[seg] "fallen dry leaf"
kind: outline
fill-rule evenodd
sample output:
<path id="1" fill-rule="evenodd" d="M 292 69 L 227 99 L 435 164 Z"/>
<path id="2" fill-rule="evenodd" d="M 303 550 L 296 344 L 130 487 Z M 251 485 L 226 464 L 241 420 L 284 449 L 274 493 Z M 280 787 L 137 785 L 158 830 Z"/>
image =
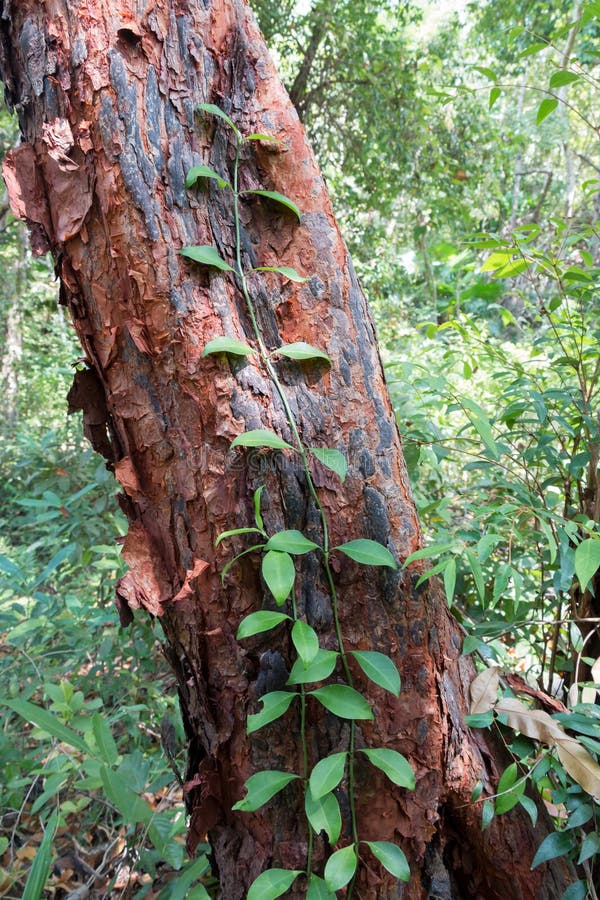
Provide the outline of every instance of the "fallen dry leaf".
<path id="1" fill-rule="evenodd" d="M 500 669 L 495 666 L 484 669 L 473 681 L 470 686 L 471 705 L 470 714 L 475 714 L 484 713 L 492 709 L 496 701 Z"/>

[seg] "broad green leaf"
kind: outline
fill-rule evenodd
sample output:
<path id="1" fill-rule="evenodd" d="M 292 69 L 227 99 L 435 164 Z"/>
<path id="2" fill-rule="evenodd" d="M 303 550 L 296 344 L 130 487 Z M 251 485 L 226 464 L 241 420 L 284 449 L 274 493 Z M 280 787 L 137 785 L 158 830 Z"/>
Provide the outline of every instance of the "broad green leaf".
<path id="1" fill-rule="evenodd" d="M 272 272 L 280 274 L 295 283 L 306 283 L 310 278 L 302 276 L 292 267 L 284 266 L 261 266 L 253 269 L 250 271 L 259 272 Z"/>
<path id="2" fill-rule="evenodd" d="M 234 536 L 251 533 L 258 534 L 264 534 L 259 528 L 247 527 L 234 529 L 220 533 L 215 543 L 216 548 L 222 541 Z"/>
<path id="3" fill-rule="evenodd" d="M 95 713 L 92 718 L 92 729 L 97 748 L 103 760 L 110 766 L 115 765 L 119 756 L 118 749 L 108 724 L 104 718 L 100 713 Z"/>
<path id="4" fill-rule="evenodd" d="M 410 871 L 406 857 L 402 850 L 396 844 L 386 841 L 363 841 L 370 849 L 373 854 L 384 867 L 387 871 L 400 880 L 406 882 L 410 881 Z"/>
<path id="5" fill-rule="evenodd" d="M 215 247 L 208 245 L 186 246 L 179 251 L 180 255 L 193 261 L 204 265 L 217 268 L 223 271 L 233 271 L 233 269 L 219 254 Z"/>
<path id="6" fill-rule="evenodd" d="M 531 798 L 524 794 L 519 798 L 519 804 L 524 808 L 528 815 L 531 821 L 534 828 L 536 827 L 538 815 L 538 811 L 537 807 L 535 803 Z"/>
<path id="7" fill-rule="evenodd" d="M 218 117 L 228 124 L 232 129 L 238 138 L 242 139 L 242 136 L 238 129 L 226 113 L 217 106 L 210 103 L 200 103 L 197 108 L 202 111 L 216 116 Z"/>
<path id="8" fill-rule="evenodd" d="M 344 775 L 347 757 L 347 752 L 340 752 L 331 755 L 319 761 L 312 770 L 309 780 L 309 786 L 311 795 L 314 800 L 317 800 L 337 787 Z"/>
<path id="9" fill-rule="evenodd" d="M 332 854 L 327 861 L 324 872 L 325 881 L 328 888 L 334 892 L 342 889 L 353 877 L 357 867 L 358 862 L 354 845 L 353 844 L 336 851 Z"/>
<path id="10" fill-rule="evenodd" d="M 319 548 L 319 545 L 308 539 L 300 532 L 300 531 L 291 529 L 279 532 L 273 535 L 268 541 L 266 545 L 266 550 L 277 550 L 297 555 L 306 553 Z"/>
<path id="11" fill-rule="evenodd" d="M 319 649 L 315 657 L 309 666 L 305 667 L 301 659 L 297 659 L 293 665 L 287 683 L 289 685 L 310 683 L 323 681 L 331 675 L 335 668 L 339 654 L 335 651 Z"/>
<path id="12" fill-rule="evenodd" d="M 241 356 L 246 356 L 254 352 L 249 346 L 234 339 L 223 336 L 213 339 L 206 344 L 202 353 L 202 357 L 217 353 L 226 353 Z"/>
<path id="13" fill-rule="evenodd" d="M 594 831 L 586 835 L 581 848 L 579 856 L 577 860 L 577 864 L 580 865 L 592 857 L 600 854 L 600 834 Z"/>
<path id="14" fill-rule="evenodd" d="M 279 897 L 289 889 L 297 877 L 302 874 L 302 870 L 290 870 L 274 868 L 262 872 L 253 882 L 247 894 L 247 900 L 272 900 Z"/>
<path id="15" fill-rule="evenodd" d="M 245 195 L 256 195 L 264 197 L 284 206 L 289 210 L 301 221 L 301 212 L 295 203 L 290 199 L 284 195 L 276 191 L 260 190 L 247 190 L 242 192 Z"/>
<path id="16" fill-rule="evenodd" d="M 50 818 L 46 827 L 44 834 L 32 863 L 22 896 L 22 900 L 39 900 L 43 897 L 44 888 L 50 872 L 52 844 L 57 828 L 59 816 L 56 810 Z"/>
<path id="17" fill-rule="evenodd" d="M 580 75 L 570 71 L 564 70 L 559 70 L 554 72 L 549 81 L 549 87 L 552 89 L 558 88 L 572 83 L 576 81 L 580 80 Z"/>
<path id="18" fill-rule="evenodd" d="M 147 802 L 130 788 L 128 781 L 120 774 L 107 766 L 101 766 L 100 773 L 105 793 L 108 798 L 120 813 L 125 823 L 129 824 L 142 823 L 149 825 L 155 813 Z"/>
<path id="19" fill-rule="evenodd" d="M 282 605 L 288 597 L 293 587 L 295 578 L 295 570 L 293 560 L 287 553 L 271 550 L 263 556 L 261 571 L 266 584 L 273 595 L 278 605 Z"/>
<path id="20" fill-rule="evenodd" d="M 536 125 L 539 125 L 543 121 L 555 110 L 558 105 L 558 99 L 554 98 L 545 98 L 539 105 L 536 117 Z"/>
<path id="21" fill-rule="evenodd" d="M 51 736 L 68 745 L 89 755 L 89 747 L 82 737 L 63 723 L 52 713 L 43 708 L 23 700 L 5 700 L 0 697 L 0 702 L 6 705 L 19 715 Z"/>
<path id="22" fill-rule="evenodd" d="M 310 877 L 308 891 L 306 896 L 306 900 L 336 900 L 336 894 L 331 892 L 328 888 L 326 882 L 318 876 L 312 873 Z"/>
<path id="23" fill-rule="evenodd" d="M 327 354 L 320 350 L 305 342 L 301 341 L 282 346 L 273 352 L 273 355 L 280 355 L 294 360 L 301 361 L 313 359 L 322 359 L 331 365 L 331 359 Z"/>
<path id="24" fill-rule="evenodd" d="M 501 88 L 495 86 L 490 89 L 488 104 L 488 108 L 491 109 L 499 98 L 502 92 Z"/>
<path id="25" fill-rule="evenodd" d="M 247 734 L 251 734 L 285 714 L 295 697 L 300 696 L 296 693 L 285 691 L 275 691 L 263 695 L 258 699 L 263 706 L 262 710 L 257 714 L 252 714 L 248 716 L 247 725 Z"/>
<path id="26" fill-rule="evenodd" d="M 494 271 L 503 267 L 513 259 L 513 249 L 509 248 L 495 251 L 488 256 L 481 267 L 481 272 Z"/>
<path id="27" fill-rule="evenodd" d="M 342 823 L 340 808 L 337 799 L 332 793 L 328 793 L 315 800 L 310 790 L 305 793 L 305 810 L 310 824 L 317 835 L 324 830 L 331 845 L 335 845 L 339 839 L 341 833 Z"/>
<path id="28" fill-rule="evenodd" d="M 518 776 L 518 772 L 516 763 L 512 763 L 504 771 L 499 781 L 496 792 L 498 795 L 495 802 L 495 811 L 498 816 L 510 810 L 518 804 L 525 790 L 525 779 L 517 781 Z"/>
<path id="29" fill-rule="evenodd" d="M 341 552 L 355 561 L 365 565 L 378 566 L 386 566 L 395 569 L 397 568 L 396 562 L 388 549 L 378 542 L 367 539 L 356 539 L 331 549 Z"/>
<path id="30" fill-rule="evenodd" d="M 291 620 L 287 614 L 275 611 L 264 610 L 252 613 L 245 617 L 240 624 L 236 636 L 237 640 L 241 640 L 248 637 L 270 630 L 278 625 L 285 620 Z"/>
<path id="31" fill-rule="evenodd" d="M 303 621 L 299 619 L 293 625 L 291 637 L 298 654 L 305 667 L 308 667 L 315 658 L 319 650 L 319 641 L 318 636 L 312 627 Z"/>
<path id="32" fill-rule="evenodd" d="M 575 571 L 580 584 L 581 592 L 585 591 L 590 581 L 597 571 L 600 566 L 600 541 L 589 538 L 582 541 L 577 547 L 575 551 Z"/>
<path id="33" fill-rule="evenodd" d="M 569 831 L 555 832 L 548 835 L 542 842 L 538 848 L 531 865 L 532 869 L 549 860 L 557 857 L 565 855 L 571 851 L 574 845 L 574 840 L 573 833 Z"/>
<path id="34" fill-rule="evenodd" d="M 219 175 L 216 171 L 205 165 L 198 165 L 189 170 L 186 177 L 185 184 L 188 189 L 192 188 L 199 179 L 211 179 L 217 181 L 219 188 L 227 187 L 231 189 L 231 186 L 228 180 Z"/>
<path id="35" fill-rule="evenodd" d="M 352 651 L 351 654 L 357 661 L 364 674 L 372 681 L 397 697 L 399 696 L 401 683 L 399 674 L 395 665 L 391 659 L 386 655 L 376 651 Z"/>
<path id="36" fill-rule="evenodd" d="M 343 454 L 338 450 L 327 448 L 320 448 L 310 447 L 310 451 L 319 461 L 323 465 L 335 472 L 343 483 L 346 476 L 348 467 L 347 462 Z"/>
<path id="37" fill-rule="evenodd" d="M 277 143 L 281 143 L 280 139 L 270 135 L 262 133 L 253 133 L 246 136 L 245 139 L 247 141 L 267 141 Z"/>
<path id="38" fill-rule="evenodd" d="M 235 804 L 231 809 L 248 812 L 253 812 L 261 807 L 291 782 L 299 778 L 297 775 L 275 770 L 266 770 L 257 773 L 249 778 L 245 785 L 247 792 L 246 797 Z"/>
<path id="39" fill-rule="evenodd" d="M 257 429 L 245 432 L 237 436 L 230 445 L 232 448 L 237 446 L 252 447 L 267 447 L 275 449 L 293 449 L 290 445 L 275 433 L 264 429 Z"/>
<path id="40" fill-rule="evenodd" d="M 529 268 L 530 263 L 527 259 L 519 258 L 509 262 L 504 266 L 494 272 L 493 277 L 498 279 L 515 277 L 523 273 Z"/>
<path id="41" fill-rule="evenodd" d="M 372 764 L 384 772 L 389 779 L 395 784 L 413 791 L 415 787 L 415 774 L 410 764 L 404 756 L 398 752 L 391 749 L 383 748 L 381 749 L 362 749 L 358 752 L 364 753 Z"/>
<path id="42" fill-rule="evenodd" d="M 347 685 L 328 685 L 310 692 L 310 694 L 318 699 L 325 708 L 341 718 L 354 719 L 373 719 L 373 713 L 366 699 L 357 691 Z"/>

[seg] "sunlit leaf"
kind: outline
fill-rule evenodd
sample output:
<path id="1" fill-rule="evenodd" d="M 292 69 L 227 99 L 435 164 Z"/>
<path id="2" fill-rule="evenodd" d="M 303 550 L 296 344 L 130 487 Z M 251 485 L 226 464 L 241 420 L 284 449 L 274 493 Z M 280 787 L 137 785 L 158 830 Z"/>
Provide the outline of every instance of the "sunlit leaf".
<path id="1" fill-rule="evenodd" d="M 245 356 L 254 352 L 250 347 L 234 339 L 226 337 L 218 337 L 208 342 L 203 349 L 202 356 L 204 357 L 211 354 L 220 353 L 226 353 L 234 355 Z"/>
<path id="2" fill-rule="evenodd" d="M 343 553 L 355 561 L 365 565 L 378 566 L 384 566 L 396 569 L 397 565 L 392 555 L 388 549 L 378 542 L 368 539 L 357 539 L 345 543 L 332 549 Z"/>
<path id="3" fill-rule="evenodd" d="M 539 125 L 543 121 L 555 110 L 558 105 L 558 99 L 554 98 L 544 98 L 539 105 L 536 117 L 536 125 Z"/>
<path id="4" fill-rule="evenodd" d="M 296 555 L 303 554 L 311 551 L 317 549 L 319 545 L 308 539 L 298 530 L 291 529 L 278 532 L 269 539 L 266 545 L 266 550 L 277 550 Z"/>
<path id="5" fill-rule="evenodd" d="M 308 277 L 301 276 L 294 268 L 286 266 L 261 266 L 253 269 L 250 271 L 259 272 L 272 272 L 277 273 L 296 283 L 304 283 L 310 280 Z"/>
<path id="6" fill-rule="evenodd" d="M 318 636 L 312 627 L 303 621 L 299 619 L 294 623 L 292 630 L 292 640 L 300 658 L 305 667 L 309 666 L 316 656 L 319 650 L 319 641 Z"/>
<path id="7" fill-rule="evenodd" d="M 309 786 L 312 797 L 316 800 L 322 797 L 338 786 L 344 775 L 347 757 L 347 752 L 340 752 L 331 755 L 319 761 L 312 770 L 309 780 Z"/>
<path id="8" fill-rule="evenodd" d="M 227 179 L 224 178 L 211 168 L 205 165 L 198 165 L 189 170 L 186 176 L 185 184 L 188 189 L 192 188 L 199 179 L 211 179 L 217 181 L 219 188 L 227 187 L 231 188 L 231 186 Z"/>
<path id="9" fill-rule="evenodd" d="M 263 558 L 261 571 L 266 584 L 273 595 L 278 605 L 282 605 L 288 597 L 293 587 L 295 578 L 295 570 L 293 561 L 289 554 L 271 549 Z"/>
<path id="10" fill-rule="evenodd" d="M 270 630 L 278 625 L 282 622 L 291 618 L 287 615 L 276 611 L 264 610 L 249 614 L 240 623 L 236 636 L 237 640 L 241 640 L 248 637 Z"/>
<path id="11" fill-rule="evenodd" d="M 248 190 L 241 192 L 245 195 L 256 195 L 264 197 L 281 205 L 282 205 L 292 212 L 301 221 L 301 213 L 298 207 L 291 199 L 276 191 L 260 190 Z"/>
<path id="12" fill-rule="evenodd" d="M 310 692 L 328 710 L 341 718 L 362 720 L 363 719 L 373 719 L 373 713 L 367 701 L 359 692 L 347 685 L 328 685 Z"/>
<path id="13" fill-rule="evenodd" d="M 319 649 L 316 655 L 308 667 L 304 665 L 301 659 L 297 659 L 293 665 L 287 682 L 289 685 L 313 683 L 322 681 L 329 677 L 335 669 L 339 655 L 337 651 Z"/>
<path id="14" fill-rule="evenodd" d="M 574 72 L 563 70 L 558 70 L 550 77 L 549 86 L 552 89 L 558 88 L 572 83 L 576 81 L 580 80 L 580 76 Z"/>
<path id="15" fill-rule="evenodd" d="M 241 134 L 233 122 L 226 113 L 214 104 L 206 103 L 200 103 L 197 108 L 204 112 L 217 116 L 229 125 L 237 136 L 241 139 Z"/>
<path id="16" fill-rule="evenodd" d="M 215 543 L 216 548 L 222 541 L 234 536 L 253 533 L 254 534 L 264 534 L 259 528 L 247 527 L 232 529 L 219 534 Z"/>
<path id="17" fill-rule="evenodd" d="M 276 449 L 293 449 L 290 445 L 275 433 L 264 429 L 255 429 L 243 433 L 237 436 L 231 443 L 232 448 L 237 446 L 252 447 L 266 447 Z"/>
<path id="18" fill-rule="evenodd" d="M 348 465 L 346 459 L 342 453 L 335 449 L 310 447 L 310 451 L 319 461 L 323 465 L 335 472 L 343 483 L 347 473 Z"/>
<path id="19" fill-rule="evenodd" d="M 358 861 L 354 845 L 350 845 L 334 852 L 327 861 L 324 872 L 325 881 L 328 887 L 332 891 L 337 891 L 342 889 L 352 878 L 356 870 Z"/>
<path id="20" fill-rule="evenodd" d="M 301 341 L 281 346 L 276 349 L 272 354 L 282 356 L 299 361 L 305 361 L 313 359 L 322 359 L 331 365 L 331 359 L 327 354 L 320 350 L 305 342 Z"/>

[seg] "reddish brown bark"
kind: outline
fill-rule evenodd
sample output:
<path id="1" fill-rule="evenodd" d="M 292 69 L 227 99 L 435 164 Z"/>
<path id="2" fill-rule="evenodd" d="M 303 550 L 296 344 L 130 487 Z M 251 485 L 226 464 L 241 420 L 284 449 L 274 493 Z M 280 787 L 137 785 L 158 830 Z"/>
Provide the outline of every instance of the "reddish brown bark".
<path id="1" fill-rule="evenodd" d="M 24 140 L 4 166 L 14 211 L 29 221 L 34 248 L 52 250 L 61 282 L 61 299 L 69 308 L 90 367 L 76 378 L 70 405 L 83 409 L 86 434 L 114 466 L 131 526 L 122 551 L 131 568 L 117 589 L 122 618 L 138 607 L 163 618 L 169 660 L 177 677 L 190 751 L 187 783 L 191 845 L 208 831 L 224 899 L 240 899 L 255 876 L 269 864 L 302 868 L 307 844 L 299 790 L 292 786 L 257 814 L 231 813 L 246 778 L 261 767 L 299 770 L 298 720 L 291 714 L 248 739 L 244 722 L 261 692 L 284 684 L 291 651 L 284 629 L 239 645 L 234 634 L 243 615 L 271 604 L 258 573 L 259 559 L 247 556 L 221 587 L 219 572 L 232 550 L 213 546 L 221 530 L 251 523 L 252 491 L 264 482 L 267 529 L 296 528 L 318 538 L 319 522 L 298 461 L 284 453 L 229 451 L 230 440 L 247 428 L 268 427 L 290 438 L 280 403 L 258 362 L 200 356 L 206 340 L 224 334 L 251 341 L 249 321 L 229 276 L 208 273 L 180 259 L 176 250 L 187 244 L 213 244 L 229 259 L 233 248 L 231 208 L 226 194 L 213 187 L 189 194 L 183 176 L 193 162 L 206 162 L 224 174 L 233 160 L 228 132 L 220 125 L 194 115 L 199 101 L 224 106 L 244 132 L 265 131 L 281 139 L 280 147 L 260 143 L 242 162 L 242 186 L 275 189 L 293 198 L 304 212 L 301 226 L 261 201 L 248 202 L 243 213 L 245 262 L 292 265 L 312 278 L 302 287 L 266 275 L 257 294 L 258 316 L 268 347 L 302 339 L 325 349 L 335 361 L 331 369 L 278 363 L 305 445 L 338 447 L 351 465 L 345 484 L 315 463 L 314 476 L 332 524 L 333 542 L 368 536 L 389 546 L 401 561 L 419 545 L 420 534 L 369 313 L 336 225 L 324 185 L 295 112 L 284 95 L 255 24 L 241 0 L 45 0 L 4 0 L 1 61 L 8 100 L 18 111 Z M 378 649 L 394 656 L 403 678 L 400 700 L 360 682 L 376 711 L 375 723 L 359 730 L 359 745 L 394 747 L 410 758 L 417 775 L 415 793 L 393 788 L 371 768 L 359 766 L 359 826 L 361 838 L 396 840 L 409 856 L 413 878 L 401 887 L 365 854 L 356 894 L 362 898 L 557 898 L 570 877 L 560 866 L 528 871 L 537 840 L 521 815 L 508 813 L 481 833 L 480 806 L 469 803 L 471 790 L 480 778 L 490 793 L 497 775 L 494 749 L 462 723 L 472 664 L 460 657 L 461 636 L 438 593 L 414 589 L 410 573 L 368 570 L 346 560 L 336 568 L 343 631 L 349 647 Z M 300 607 L 328 648 L 334 643 L 330 604 L 314 554 L 299 562 Z M 309 707 L 309 749 L 312 762 L 347 745 L 347 727 L 315 704 Z M 316 866 L 327 850 L 317 841 Z"/>

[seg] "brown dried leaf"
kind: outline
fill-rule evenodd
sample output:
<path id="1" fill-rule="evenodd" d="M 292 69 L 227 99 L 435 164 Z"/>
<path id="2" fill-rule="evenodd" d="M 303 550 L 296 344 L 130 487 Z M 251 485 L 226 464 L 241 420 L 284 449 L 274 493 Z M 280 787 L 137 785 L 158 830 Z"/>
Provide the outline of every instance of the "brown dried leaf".
<path id="1" fill-rule="evenodd" d="M 500 669 L 495 666 L 486 669 L 476 676 L 470 686 L 471 705 L 470 714 L 477 714 L 484 713 L 492 709 L 496 701 Z"/>
<path id="2" fill-rule="evenodd" d="M 565 734 L 564 737 L 555 741 L 560 761 L 570 776 L 591 796 L 600 803 L 600 766 L 582 745 L 575 739 Z"/>

